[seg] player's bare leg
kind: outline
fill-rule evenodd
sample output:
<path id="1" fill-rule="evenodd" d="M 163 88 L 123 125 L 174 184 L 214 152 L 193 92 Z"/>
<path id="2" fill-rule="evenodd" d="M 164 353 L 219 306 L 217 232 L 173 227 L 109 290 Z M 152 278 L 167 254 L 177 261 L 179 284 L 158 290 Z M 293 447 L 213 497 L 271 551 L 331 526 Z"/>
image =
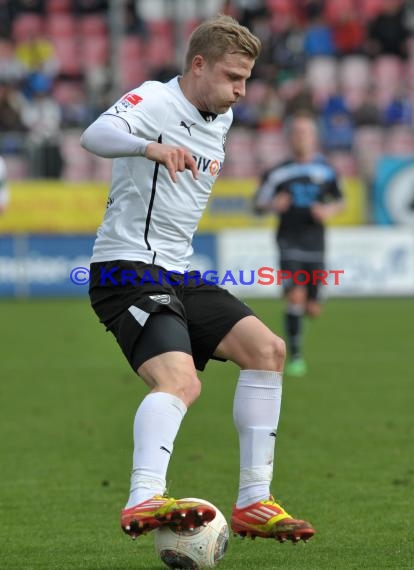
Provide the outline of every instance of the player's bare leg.
<path id="1" fill-rule="evenodd" d="M 230 359 L 239 365 L 241 369 L 234 401 L 234 420 L 239 433 L 240 451 L 240 476 L 239 493 L 236 504 L 233 509 L 231 526 L 234 532 L 243 536 L 275 538 L 281 541 L 288 540 L 295 542 L 309 539 L 315 532 L 311 525 L 305 521 L 292 518 L 282 507 L 275 502 L 270 492 L 270 485 L 273 474 L 273 463 L 282 392 L 282 373 L 285 357 L 285 345 L 282 339 L 273 334 L 260 320 L 253 316 L 249 316 L 238 322 L 218 346 L 215 354 Z"/>
<path id="2" fill-rule="evenodd" d="M 289 359 L 284 372 L 289 376 L 300 377 L 305 375 L 307 371 L 307 366 L 302 354 L 302 334 L 303 322 L 306 311 L 307 303 L 307 291 L 305 286 L 296 286 L 288 290 L 286 294 L 286 303 L 284 319 L 284 323 L 288 349 Z"/>

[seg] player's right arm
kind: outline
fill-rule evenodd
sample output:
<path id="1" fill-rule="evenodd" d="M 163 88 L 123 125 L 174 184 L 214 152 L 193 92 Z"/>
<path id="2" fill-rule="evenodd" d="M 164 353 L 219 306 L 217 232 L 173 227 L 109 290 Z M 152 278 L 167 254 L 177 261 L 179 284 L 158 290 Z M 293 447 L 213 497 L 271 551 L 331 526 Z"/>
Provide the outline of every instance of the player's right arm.
<path id="1" fill-rule="evenodd" d="M 257 214 L 269 212 L 279 214 L 285 213 L 291 204 L 291 197 L 290 193 L 283 189 L 283 184 L 279 183 L 278 169 L 276 168 L 264 174 L 260 185 L 253 200 L 254 209 Z"/>
<path id="2" fill-rule="evenodd" d="M 189 168 L 196 180 L 198 173 L 195 161 L 190 152 L 185 148 L 168 145 L 156 142 L 162 129 L 165 115 L 165 102 L 152 93 L 147 93 L 149 89 L 142 88 L 139 91 L 128 93 L 86 129 L 81 138 L 81 145 L 88 151 L 105 158 L 134 157 L 143 157 L 162 164 L 166 167 L 173 182 L 177 181 L 177 173 Z"/>

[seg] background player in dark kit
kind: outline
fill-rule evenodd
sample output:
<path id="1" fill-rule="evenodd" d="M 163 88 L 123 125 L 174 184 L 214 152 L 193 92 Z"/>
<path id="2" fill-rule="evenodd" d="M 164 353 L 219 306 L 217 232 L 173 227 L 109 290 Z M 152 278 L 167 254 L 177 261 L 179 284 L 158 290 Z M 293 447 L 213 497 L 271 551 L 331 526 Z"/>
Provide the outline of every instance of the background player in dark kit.
<path id="1" fill-rule="evenodd" d="M 257 212 L 273 212 L 280 218 L 277 233 L 277 242 L 280 258 L 280 268 L 293 274 L 301 269 L 311 275 L 308 285 L 299 285 L 292 279 L 283 281 L 285 299 L 286 303 L 284 325 L 290 359 L 286 367 L 286 373 L 293 376 L 302 376 L 307 372 L 307 366 L 302 354 L 302 324 L 304 315 L 315 317 L 319 315 L 321 310 L 320 297 L 320 281 L 313 283 L 312 272 L 324 269 L 325 247 L 325 236 L 324 225 L 327 219 L 341 211 L 343 207 L 342 193 L 334 170 L 318 151 L 318 130 L 314 117 L 307 111 L 297 113 L 286 122 L 292 157 L 288 160 L 275 166 L 265 173 L 254 199 L 254 205 Z M 303 273 L 301 280 L 307 278 Z"/>

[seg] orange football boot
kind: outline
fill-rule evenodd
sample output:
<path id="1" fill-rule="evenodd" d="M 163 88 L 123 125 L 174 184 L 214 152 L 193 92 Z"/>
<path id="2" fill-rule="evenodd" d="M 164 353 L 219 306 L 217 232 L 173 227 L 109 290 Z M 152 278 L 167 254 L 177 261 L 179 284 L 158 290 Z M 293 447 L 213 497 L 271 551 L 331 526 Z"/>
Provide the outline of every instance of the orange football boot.
<path id="1" fill-rule="evenodd" d="M 173 498 L 157 495 L 131 508 L 123 509 L 121 513 L 121 526 L 124 532 L 134 538 L 153 530 L 163 525 L 169 525 L 178 530 L 190 530 L 204 525 L 213 520 L 216 514 L 215 509 L 206 504 L 188 500 L 177 500 Z"/>
<path id="2" fill-rule="evenodd" d="M 253 538 L 257 537 L 268 538 L 273 538 L 282 542 L 289 540 L 295 543 L 301 540 L 307 542 L 315 533 L 315 529 L 306 521 L 293 519 L 271 496 L 268 500 L 262 500 L 240 509 L 234 506 L 232 514 L 231 525 L 233 532 L 243 537 L 247 536 Z"/>

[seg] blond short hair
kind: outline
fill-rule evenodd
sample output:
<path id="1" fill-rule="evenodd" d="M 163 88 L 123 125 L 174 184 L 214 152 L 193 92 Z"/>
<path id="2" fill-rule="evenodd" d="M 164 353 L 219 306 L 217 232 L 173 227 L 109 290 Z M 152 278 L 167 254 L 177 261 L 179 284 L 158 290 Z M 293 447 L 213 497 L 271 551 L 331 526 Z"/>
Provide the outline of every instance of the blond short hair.
<path id="1" fill-rule="evenodd" d="M 260 55 L 261 47 L 261 41 L 245 27 L 240 25 L 234 18 L 224 15 L 219 15 L 204 22 L 194 30 L 190 37 L 185 58 L 185 72 L 190 69 L 193 58 L 197 55 L 200 55 L 210 64 L 220 60 L 225 54 L 232 53 L 237 53 L 242 54 L 254 60 Z"/>

